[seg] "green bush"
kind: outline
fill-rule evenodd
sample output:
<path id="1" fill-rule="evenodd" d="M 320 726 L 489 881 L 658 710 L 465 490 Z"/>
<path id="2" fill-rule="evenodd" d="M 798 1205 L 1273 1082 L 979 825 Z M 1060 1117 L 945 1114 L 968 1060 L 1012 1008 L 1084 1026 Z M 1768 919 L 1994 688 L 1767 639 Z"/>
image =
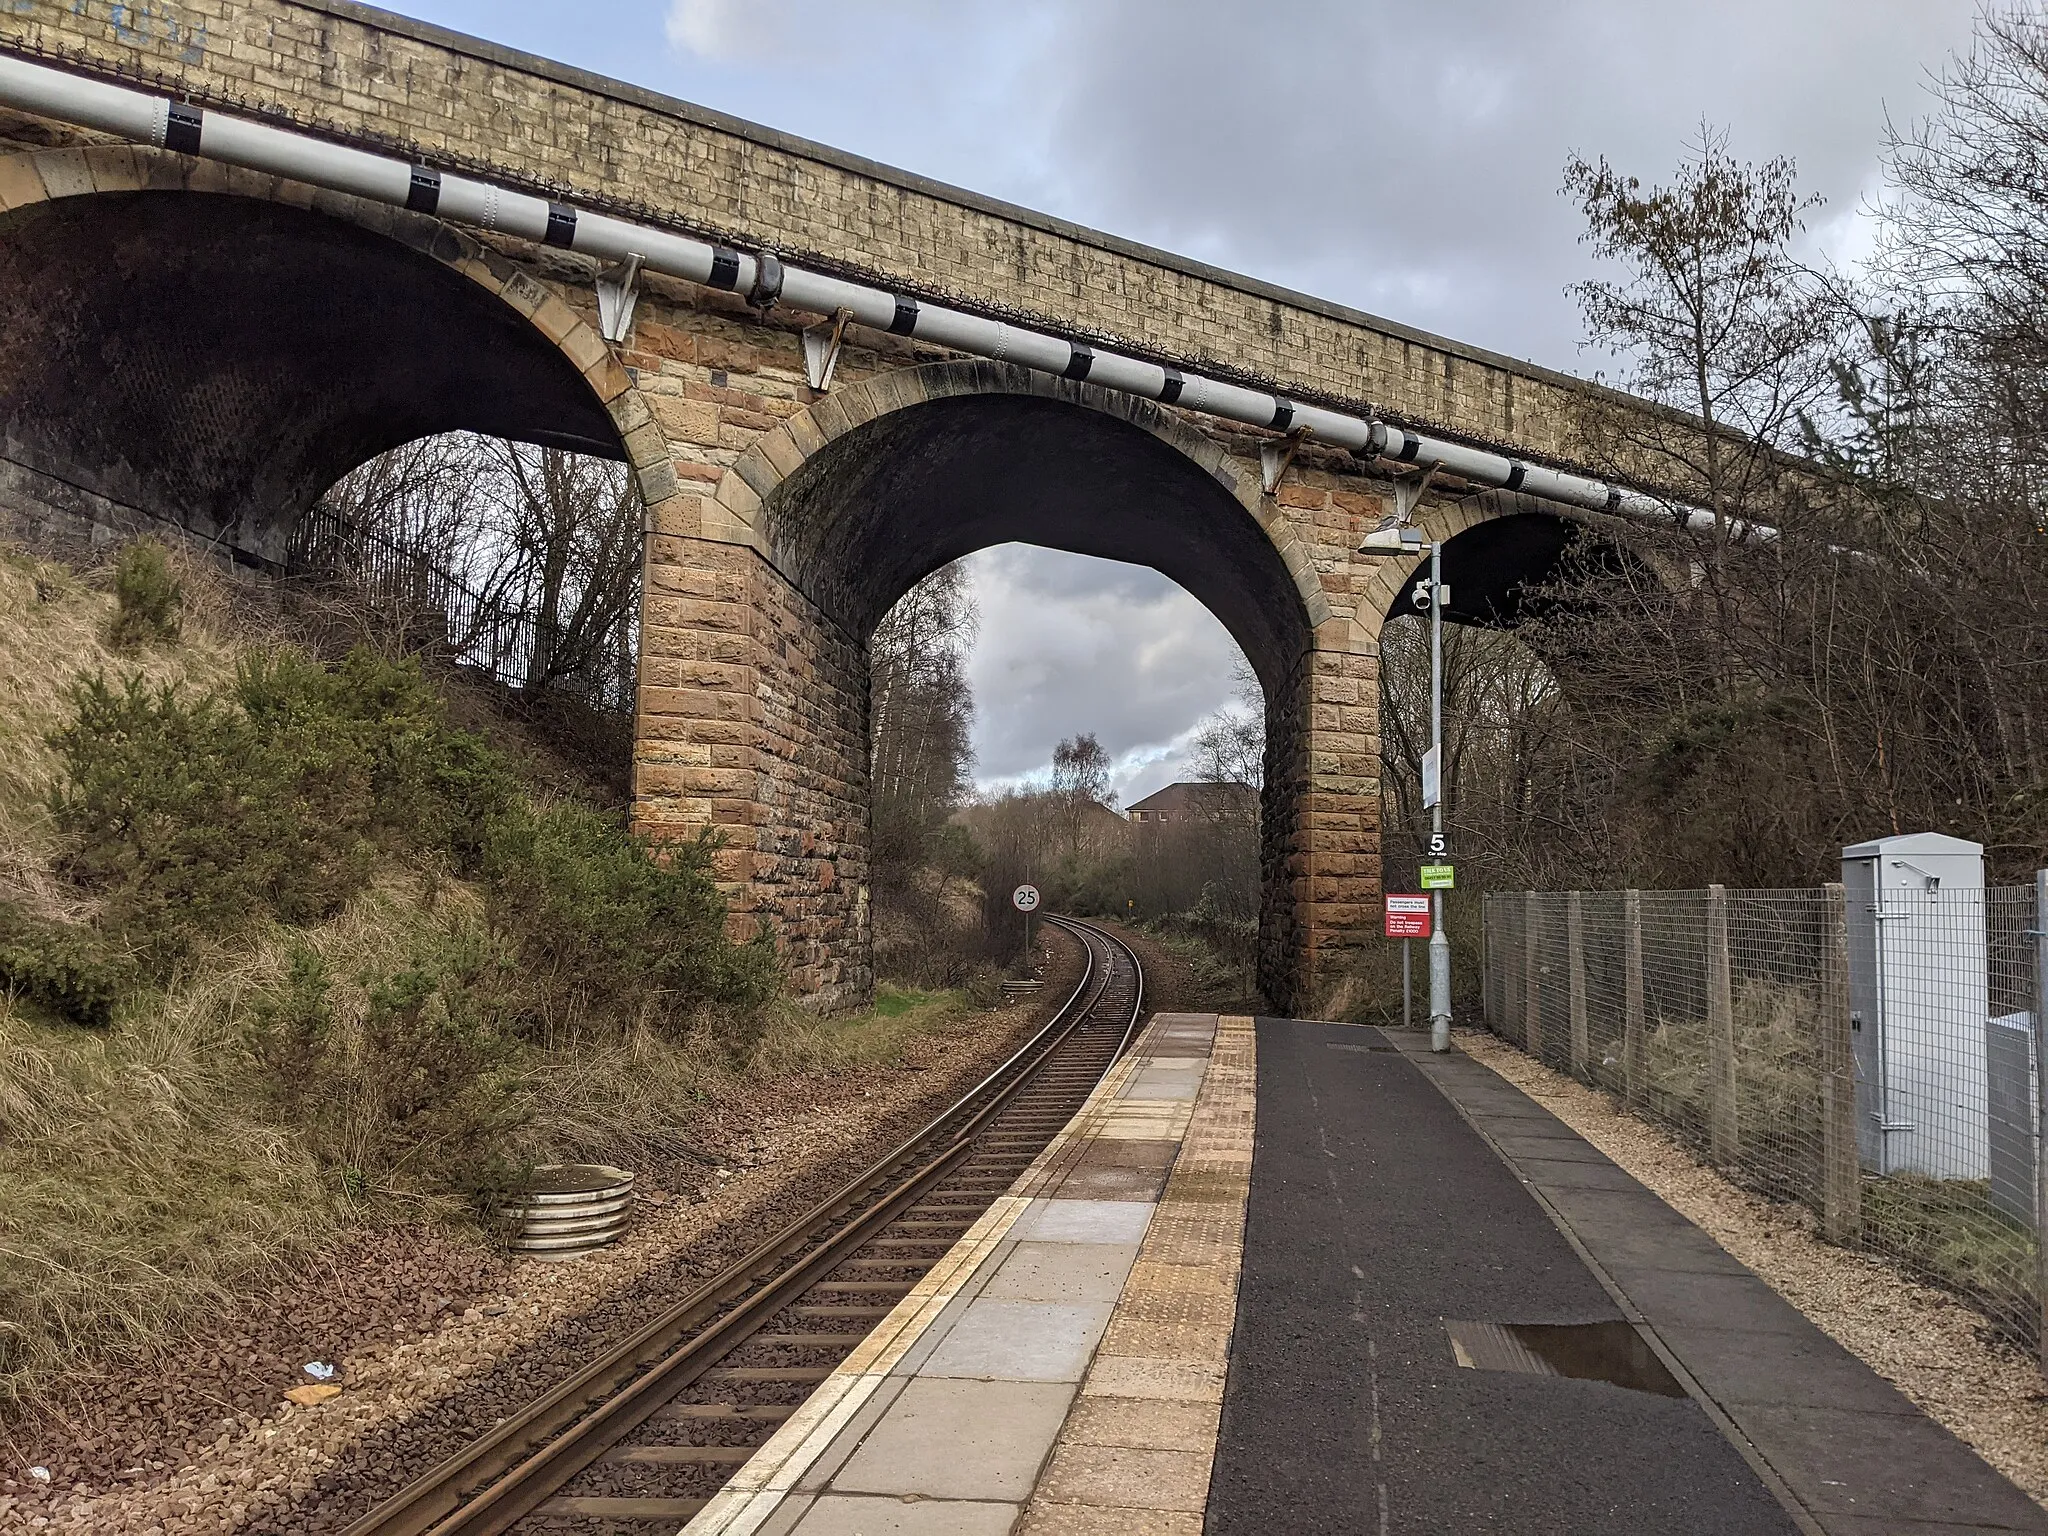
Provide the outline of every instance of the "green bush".
<path id="1" fill-rule="evenodd" d="M 514 965 L 503 946 L 475 924 L 417 939 L 404 967 L 391 975 L 362 978 L 368 1001 L 359 1018 L 345 1023 L 336 1017 L 327 965 L 309 947 L 296 951 L 280 991 L 257 1008 L 252 1042 L 283 1117 L 299 1129 L 317 1160 L 352 1194 L 392 1188 L 480 1196 L 505 1188 L 514 1172 L 500 1151 L 524 1117 L 514 1070 L 521 1049 L 512 1034 Z"/>
<path id="2" fill-rule="evenodd" d="M 110 951 L 90 929 L 38 919 L 14 904 L 0 901 L 0 989 L 54 1017 L 95 1028 L 111 1025 L 114 1008 L 134 984 L 133 968 L 124 957 Z"/>
<path id="3" fill-rule="evenodd" d="M 516 798 L 511 770 L 480 738 L 445 724 L 439 701 L 414 661 L 391 663 L 359 649 L 333 670 L 288 649 L 244 662 L 232 691 L 188 699 L 173 688 L 150 689 L 138 676 L 112 687 L 102 676 L 82 681 L 73 690 L 74 720 L 54 735 L 66 772 L 52 799 L 58 825 L 73 841 L 63 866 L 80 883 L 103 894 L 106 928 L 136 945 L 155 969 L 164 970 L 204 938 L 229 936 L 262 914 L 296 925 L 324 919 L 367 883 L 380 847 L 445 856 L 472 867 L 494 822 Z"/>
<path id="4" fill-rule="evenodd" d="M 387 843 L 451 855 L 470 868 L 486 844 L 488 827 L 517 801 L 518 784 L 510 765 L 480 735 L 448 725 L 441 697 L 424 675 L 416 657 L 393 662 L 359 646 L 331 670 L 297 651 L 281 650 L 248 658 L 238 669 L 236 697 L 245 715 L 264 733 L 288 740 L 294 732 L 328 731 L 348 739 L 361 756 L 372 800 L 372 830 Z"/>
<path id="5" fill-rule="evenodd" d="M 213 695 L 189 701 L 173 688 L 151 689 L 137 676 L 116 689 L 97 676 L 74 688 L 75 720 L 53 735 L 67 771 L 51 798 L 57 824 L 72 840 L 61 866 L 74 880 L 103 897 L 102 921 L 107 930 L 133 944 L 159 972 L 183 957 L 199 938 L 228 936 L 265 911 L 293 923 L 329 915 L 368 878 L 373 850 L 366 835 L 372 812 L 370 769 L 358 745 L 320 720 L 296 721 L 289 729 L 262 730 L 231 702 Z"/>
<path id="6" fill-rule="evenodd" d="M 530 1024 L 550 1034 L 578 1032 L 599 1019 L 613 1032 L 638 1018 L 673 1029 L 681 1026 L 702 1004 L 720 1005 L 719 1032 L 735 1051 L 750 1043 L 753 1012 L 775 992 L 780 968 L 772 941 L 765 933 L 739 946 L 725 936 L 726 902 L 714 883 L 710 861 L 717 845 L 709 838 L 662 848 L 660 861 L 644 841 L 627 835 L 611 818 L 579 805 L 560 803 L 543 810 L 508 816 L 497 827 L 486 860 L 491 921 L 515 941 L 522 961 Z"/>
<path id="7" fill-rule="evenodd" d="M 116 562 L 114 588 L 118 608 L 109 630 L 109 641 L 118 648 L 131 649 L 147 643 L 177 641 L 182 629 L 183 588 L 171 567 L 164 547 L 152 539 L 139 539 L 124 546 Z"/>

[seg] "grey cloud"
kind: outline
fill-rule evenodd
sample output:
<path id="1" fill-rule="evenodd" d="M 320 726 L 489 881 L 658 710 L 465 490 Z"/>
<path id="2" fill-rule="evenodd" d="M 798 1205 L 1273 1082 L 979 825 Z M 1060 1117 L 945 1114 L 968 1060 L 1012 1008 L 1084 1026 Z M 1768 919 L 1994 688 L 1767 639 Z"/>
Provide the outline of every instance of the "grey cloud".
<path id="1" fill-rule="evenodd" d="M 1092 730 L 1115 759 L 1162 748 L 1228 700 L 1238 649 L 1219 623 L 1189 595 L 1155 571 L 1020 545 L 1004 545 L 969 558 L 969 566 L 982 616 L 982 636 L 968 669 L 976 698 L 977 776 L 984 782 L 1007 781 L 1046 768 L 1058 738 Z"/>
<path id="2" fill-rule="evenodd" d="M 1575 213 L 1556 192 L 1567 153 L 1603 154 L 1650 180 L 1664 175 L 1702 119 L 1732 125 L 1735 151 L 1749 157 L 1793 153 L 1808 186 L 1851 208 L 1873 181 L 1883 114 L 1919 111 L 1925 69 L 1968 38 L 1971 0 L 1813 0 L 1798 6 L 1751 0 L 1685 8 L 1624 3 L 1412 5 L 1408 0 L 1278 7 L 1257 27 L 1226 0 L 1186 0 L 1168 28 L 1149 5 L 1100 6 L 1075 13 L 1076 36 L 1050 153 L 1082 214 L 1114 210 L 1119 229 L 1476 343 L 1568 368 L 1578 364 L 1576 314 L 1561 289 L 1584 270 Z"/>

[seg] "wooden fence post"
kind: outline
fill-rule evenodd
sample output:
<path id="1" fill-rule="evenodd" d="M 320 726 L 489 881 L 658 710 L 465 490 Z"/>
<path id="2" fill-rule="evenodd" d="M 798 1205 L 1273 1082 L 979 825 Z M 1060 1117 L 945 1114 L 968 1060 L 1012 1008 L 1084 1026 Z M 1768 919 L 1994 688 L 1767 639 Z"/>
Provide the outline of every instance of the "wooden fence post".
<path id="1" fill-rule="evenodd" d="M 1570 1069 L 1573 1076 L 1582 1081 L 1589 1081 L 1589 1038 L 1584 957 L 1582 894 L 1576 889 L 1568 894 L 1567 924 L 1570 1049 Z"/>
<path id="2" fill-rule="evenodd" d="M 1644 1084 L 1644 1029 L 1645 1023 L 1641 891 L 1631 887 L 1625 892 L 1624 929 L 1623 1075 L 1625 1105 L 1631 1109 L 1638 1108 Z"/>
<path id="3" fill-rule="evenodd" d="M 1830 1242 L 1854 1244 L 1860 1236 L 1860 1170 L 1855 1112 L 1855 1084 L 1849 996 L 1845 898 L 1843 885 L 1836 881 L 1823 887 L 1820 967 L 1819 1074 L 1823 1134 L 1821 1179 L 1823 1233 Z"/>
<path id="4" fill-rule="evenodd" d="M 1708 886 L 1707 933 L 1708 1112 L 1710 1153 L 1716 1165 L 1734 1165 L 1740 1158 L 1740 1144 L 1736 1094 L 1736 1066 L 1726 888 L 1718 883 Z"/>
<path id="5" fill-rule="evenodd" d="M 1523 1045 L 1527 1053 L 1540 1059 L 1541 1030 L 1538 967 L 1540 917 L 1537 892 L 1525 892 L 1523 1010 Z"/>

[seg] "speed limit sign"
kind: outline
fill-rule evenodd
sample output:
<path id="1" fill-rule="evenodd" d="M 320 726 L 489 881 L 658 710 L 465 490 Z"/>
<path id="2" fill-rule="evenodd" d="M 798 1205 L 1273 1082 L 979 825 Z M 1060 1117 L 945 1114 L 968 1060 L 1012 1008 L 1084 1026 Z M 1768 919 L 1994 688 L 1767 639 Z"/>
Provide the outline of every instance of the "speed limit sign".
<path id="1" fill-rule="evenodd" d="M 1012 904 L 1019 911 L 1028 914 L 1034 911 L 1040 903 L 1040 893 L 1034 885 L 1022 884 L 1013 891 Z"/>

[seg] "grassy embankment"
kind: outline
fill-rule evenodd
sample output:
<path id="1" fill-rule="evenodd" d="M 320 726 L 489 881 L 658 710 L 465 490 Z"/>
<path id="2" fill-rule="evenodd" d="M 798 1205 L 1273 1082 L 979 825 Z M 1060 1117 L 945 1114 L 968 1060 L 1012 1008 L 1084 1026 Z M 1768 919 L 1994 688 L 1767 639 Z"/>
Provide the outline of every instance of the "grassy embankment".
<path id="1" fill-rule="evenodd" d="M 959 1020 L 957 994 L 884 993 L 873 1013 L 821 1020 L 786 1004 L 771 947 L 731 941 L 703 848 L 655 865 L 605 808 L 541 785 L 517 752 L 449 724 L 443 691 L 415 663 L 358 650 L 330 666 L 245 623 L 213 575 L 151 546 L 130 546 L 117 572 L 76 573 L 0 544 L 0 1416 L 38 1400 L 79 1360 L 134 1358 L 167 1346 L 182 1327 L 364 1222 L 435 1221 L 488 1237 L 476 1214 L 536 1160 L 593 1157 L 645 1168 L 695 1156 L 693 1122 L 730 1084 L 893 1061 L 911 1039 Z"/>

